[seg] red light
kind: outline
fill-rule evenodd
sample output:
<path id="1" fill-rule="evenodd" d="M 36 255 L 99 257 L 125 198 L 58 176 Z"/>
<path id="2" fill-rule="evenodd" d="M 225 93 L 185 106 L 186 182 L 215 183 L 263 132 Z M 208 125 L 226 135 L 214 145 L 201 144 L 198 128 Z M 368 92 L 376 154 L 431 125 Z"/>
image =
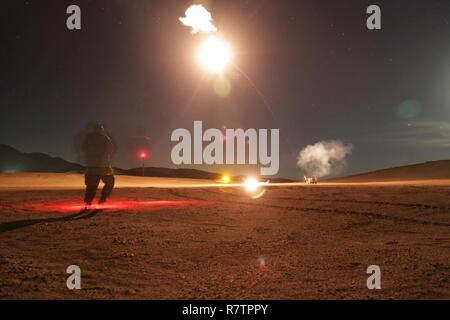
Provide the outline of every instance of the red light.
<path id="1" fill-rule="evenodd" d="M 143 159 L 147 157 L 147 154 L 143 152 L 141 153 L 140 154 L 140 158 Z"/>

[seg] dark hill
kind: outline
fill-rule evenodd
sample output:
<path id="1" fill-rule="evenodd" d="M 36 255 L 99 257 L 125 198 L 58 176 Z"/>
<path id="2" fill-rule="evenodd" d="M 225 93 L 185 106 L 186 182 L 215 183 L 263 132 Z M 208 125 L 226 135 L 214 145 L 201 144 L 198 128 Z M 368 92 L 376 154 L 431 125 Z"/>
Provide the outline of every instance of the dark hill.
<path id="1" fill-rule="evenodd" d="M 404 166 L 378 170 L 372 172 L 364 173 L 347 177 L 328 180 L 331 181 L 354 182 L 398 181 L 419 180 L 450 179 L 450 160 L 441 160 L 437 161 L 433 161 L 417 164 Z"/>
<path id="2" fill-rule="evenodd" d="M 46 154 L 37 152 L 27 153 L 21 152 L 12 147 L 4 144 L 0 144 L 0 173 L 25 172 L 53 172 L 57 173 L 70 172 L 83 172 L 85 167 L 76 163 L 69 162 L 59 157 L 52 157 Z M 145 176 L 150 177 L 188 178 L 195 179 L 210 179 L 215 180 L 220 179 L 221 174 L 194 169 L 182 168 L 178 169 L 153 167 L 145 167 Z M 142 176 L 142 167 L 128 169 L 114 168 L 115 174 L 123 175 L 138 176 Z M 276 182 L 289 182 L 292 180 L 278 178 L 274 178 L 269 181 Z M 233 181 L 240 181 L 244 177 L 233 177 Z"/>
<path id="3" fill-rule="evenodd" d="M 0 144 L 0 172 L 62 172 L 79 171 L 84 169 L 84 167 L 78 164 L 69 162 L 59 157 L 52 157 L 46 154 L 37 152 L 27 153 L 21 152 L 7 145 Z"/>

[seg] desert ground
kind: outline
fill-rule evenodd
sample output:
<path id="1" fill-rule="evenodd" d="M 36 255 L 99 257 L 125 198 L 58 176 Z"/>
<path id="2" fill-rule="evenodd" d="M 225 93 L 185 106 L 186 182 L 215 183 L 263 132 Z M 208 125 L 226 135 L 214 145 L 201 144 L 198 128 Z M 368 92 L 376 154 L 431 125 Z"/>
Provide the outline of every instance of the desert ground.
<path id="1" fill-rule="evenodd" d="M 117 177 L 117 188 L 109 202 L 96 210 L 80 213 L 83 190 L 83 176 L 75 174 L 10 174 L 0 176 L 0 299 L 450 299 L 450 180 L 367 183 L 280 184 L 265 186 L 265 194 L 254 200 L 240 185 L 223 186 L 211 181 L 125 177 Z M 81 269 L 81 290 L 68 290 L 66 286 L 66 267 L 77 264 Z M 368 265 L 378 265 L 382 269 L 381 290 L 368 290 L 366 285 Z"/>

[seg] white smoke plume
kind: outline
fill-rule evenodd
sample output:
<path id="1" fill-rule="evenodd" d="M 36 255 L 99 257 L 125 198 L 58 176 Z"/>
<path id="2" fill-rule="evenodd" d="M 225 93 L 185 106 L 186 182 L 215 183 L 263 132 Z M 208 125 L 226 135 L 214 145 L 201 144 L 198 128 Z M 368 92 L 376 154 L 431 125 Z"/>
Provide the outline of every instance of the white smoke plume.
<path id="1" fill-rule="evenodd" d="M 212 22 L 213 21 L 211 13 L 202 5 L 196 4 L 198 5 L 192 5 L 187 9 L 185 13 L 185 17 L 180 17 L 179 21 L 184 25 L 192 28 L 192 33 L 194 34 L 199 32 L 208 33 L 217 31 L 217 29 Z"/>
<path id="2" fill-rule="evenodd" d="M 331 175 L 337 175 L 345 168 L 347 155 L 351 154 L 353 147 L 351 144 L 346 144 L 338 140 L 333 140 L 329 141 L 322 141 L 306 147 L 299 152 L 297 160 L 297 166 L 301 168 L 307 176 L 318 178 Z"/>

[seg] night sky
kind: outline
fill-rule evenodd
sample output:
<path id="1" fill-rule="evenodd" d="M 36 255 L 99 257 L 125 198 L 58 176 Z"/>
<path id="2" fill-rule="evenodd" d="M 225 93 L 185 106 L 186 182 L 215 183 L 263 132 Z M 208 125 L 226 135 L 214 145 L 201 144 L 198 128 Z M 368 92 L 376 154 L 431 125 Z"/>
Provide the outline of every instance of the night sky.
<path id="1" fill-rule="evenodd" d="M 426 161 L 450 158 L 450 1 L 416 1 L 298 0 L 294 1 L 222 0 L 205 1 L 95 0 L 50 1 L 40 0 L 5 0 L 1 9 L 0 142 L 26 152 L 37 151 L 79 162 L 74 145 L 77 136 L 90 121 L 101 121 L 116 142 L 118 149 L 113 164 L 124 168 L 139 166 L 135 151 L 145 145 L 152 153 L 148 166 L 172 167 L 170 134 L 176 127 L 192 130 L 193 120 L 202 120 L 206 128 L 280 128 L 280 177 L 299 178 L 300 171 L 296 164 L 297 153 L 304 147 L 322 140 L 338 139 L 354 145 L 345 174 Z M 265 104 L 245 76 L 232 70 L 228 72 L 233 90 L 226 98 L 216 95 L 195 60 L 195 52 L 203 36 L 194 35 L 177 20 L 192 3 L 204 3 L 211 12 L 222 36 L 230 42 L 236 54 L 234 61 L 247 74 L 265 98 Z M 366 28 L 366 7 L 377 3 L 382 9 L 382 31 L 371 31 Z M 66 28 L 66 7 L 75 3 L 81 7 L 82 30 L 72 32 Z M 222 171 L 221 167 L 194 166 L 212 171 Z"/>

